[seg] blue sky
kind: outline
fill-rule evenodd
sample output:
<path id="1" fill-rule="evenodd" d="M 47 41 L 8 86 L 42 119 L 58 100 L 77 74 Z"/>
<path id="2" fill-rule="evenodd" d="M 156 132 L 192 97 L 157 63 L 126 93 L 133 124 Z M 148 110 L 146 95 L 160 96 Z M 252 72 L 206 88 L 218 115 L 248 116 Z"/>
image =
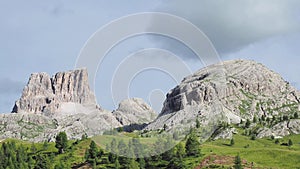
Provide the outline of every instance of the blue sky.
<path id="1" fill-rule="evenodd" d="M 101 27 L 113 20 L 123 16 L 140 12 L 165 12 L 182 17 L 193 23 L 207 35 L 215 46 L 222 60 L 243 58 L 255 60 L 264 64 L 281 75 L 300 90 L 300 79 L 298 75 L 300 71 L 300 47 L 300 2 L 296 0 L 225 0 L 214 1 L 208 0 L 168 0 L 162 1 L 154 0 L 150 1 L 136 0 L 131 1 L 115 0 L 106 1 L 98 0 L 81 1 L 77 0 L 66 0 L 40 1 L 36 0 L 20 1 L 13 0 L 7 1 L 1 0 L 0 5 L 0 55 L 1 59 L 0 66 L 0 112 L 10 112 L 14 103 L 20 96 L 23 88 L 32 72 L 46 72 L 52 75 L 56 72 L 73 69 L 76 63 L 76 59 L 81 49 L 90 36 Z M 107 55 L 104 61 L 100 66 L 95 81 L 95 90 L 98 103 L 105 109 L 113 110 L 116 106 L 112 100 L 110 80 L 118 64 L 127 56 L 140 49 L 155 48 L 165 49 L 180 57 L 189 67 L 193 71 L 200 69 L 203 65 L 188 48 L 176 40 L 165 37 L 153 35 L 141 35 L 127 39 L 114 47 Z M 166 93 L 178 83 L 168 75 L 156 70 L 147 70 L 139 74 L 133 79 L 128 92 L 130 97 L 141 97 L 152 104 L 158 111 Z M 172 64 L 172 60 L 162 57 L 149 56 L 149 59 Z"/>

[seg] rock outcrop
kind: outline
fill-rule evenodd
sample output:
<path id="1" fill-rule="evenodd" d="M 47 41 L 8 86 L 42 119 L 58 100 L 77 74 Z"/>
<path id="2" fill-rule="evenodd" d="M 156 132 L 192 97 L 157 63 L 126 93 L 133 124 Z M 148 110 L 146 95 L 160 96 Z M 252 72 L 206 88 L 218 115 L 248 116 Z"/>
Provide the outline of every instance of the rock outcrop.
<path id="1" fill-rule="evenodd" d="M 300 111 L 300 93 L 278 74 L 270 70 L 261 64 L 252 61 L 242 60 L 233 60 L 209 66 L 185 78 L 181 83 L 168 93 L 162 111 L 154 122 L 148 125 L 146 129 L 161 129 L 166 124 L 169 129 L 178 128 L 188 128 L 195 125 L 195 119 L 198 118 L 202 125 L 209 126 L 212 133 L 220 122 L 238 123 L 247 119 L 251 119 L 255 116 L 259 117 L 263 116 L 271 118 L 274 116 L 279 117 L 285 115 L 290 116 L 294 113 Z M 285 135 L 291 132 L 287 132 L 280 135 Z"/>
<path id="2" fill-rule="evenodd" d="M 77 103 L 83 105 L 96 105 L 95 96 L 90 90 L 88 82 L 88 74 L 86 69 L 80 69 L 72 71 L 64 72 L 60 72 L 56 74 L 52 77 L 45 73 L 40 73 L 32 74 L 27 85 L 25 87 L 22 94 L 21 98 L 16 102 L 12 112 L 19 113 L 25 112 L 30 113 L 41 113 L 45 115 L 50 115 L 58 111 L 62 103 L 69 103 L 67 102 Z"/>
<path id="3" fill-rule="evenodd" d="M 112 112 L 101 109 L 96 103 L 95 97 L 89 86 L 88 79 L 88 73 L 86 69 L 80 69 L 71 71 L 57 73 L 52 77 L 45 73 L 36 73 L 31 75 L 28 82 L 23 91 L 21 98 L 17 100 L 11 114 L 0 114 L 0 139 L 7 138 L 15 138 L 37 142 L 46 140 L 50 141 L 54 141 L 55 136 L 61 131 L 65 131 L 70 139 L 80 139 L 83 134 L 90 136 L 101 135 L 104 131 L 123 126 L 129 126 L 132 124 L 142 124 L 151 122 L 156 117 L 156 113 L 141 99 L 135 98 L 122 101 L 117 110 Z"/>
<path id="4" fill-rule="evenodd" d="M 87 69 L 82 69 L 58 73 L 51 77 L 45 73 L 32 74 L 27 85 L 24 89 L 21 97 L 15 104 L 11 114 L 0 114 L 0 138 L 15 138 L 33 141 L 53 140 L 58 132 L 66 131 L 70 139 L 78 139 L 84 134 L 91 136 L 98 135 L 113 128 L 130 126 L 135 124 L 134 129 L 141 127 L 150 122 L 145 129 L 150 130 L 164 129 L 168 132 L 180 133 L 179 139 L 189 132 L 191 127 L 196 126 L 196 118 L 201 123 L 198 133 L 203 141 L 217 131 L 216 138 L 230 138 L 235 132 L 233 128 L 220 128 L 220 124 L 232 123 L 236 124 L 256 117 L 260 119 L 260 129 L 253 124 L 249 128 L 258 138 L 273 136 L 279 137 L 291 134 L 300 134 L 300 121 L 298 117 L 300 113 L 300 93 L 279 75 L 260 64 L 253 61 L 239 60 L 233 60 L 209 66 L 183 79 L 181 83 L 168 93 L 162 111 L 158 116 L 143 100 L 135 98 L 122 101 L 118 109 L 112 112 L 101 109 L 96 103 L 94 93 L 89 89 Z M 269 120 L 261 120 L 262 117 Z"/>
<path id="5" fill-rule="evenodd" d="M 48 140 L 53 141 L 57 133 L 61 131 L 65 131 L 70 139 L 79 139 L 84 134 L 91 136 L 102 134 L 106 130 L 122 126 L 118 120 L 113 115 L 110 111 L 103 110 L 96 103 L 95 97 L 89 86 L 88 79 L 88 74 L 86 69 L 79 69 L 77 70 L 57 73 L 52 77 L 45 73 L 38 73 L 32 74 L 27 85 L 24 88 L 21 98 L 17 100 L 11 114 L 0 114 L 0 138 L 15 138 L 33 141 L 41 141 Z"/>
<path id="6" fill-rule="evenodd" d="M 138 124 L 142 124 L 151 122 L 157 117 L 157 113 L 146 103 L 141 99 L 139 98 L 134 98 L 130 99 L 127 99 L 121 102 L 117 110 L 113 111 L 113 114 L 119 122 L 123 125 Z"/>

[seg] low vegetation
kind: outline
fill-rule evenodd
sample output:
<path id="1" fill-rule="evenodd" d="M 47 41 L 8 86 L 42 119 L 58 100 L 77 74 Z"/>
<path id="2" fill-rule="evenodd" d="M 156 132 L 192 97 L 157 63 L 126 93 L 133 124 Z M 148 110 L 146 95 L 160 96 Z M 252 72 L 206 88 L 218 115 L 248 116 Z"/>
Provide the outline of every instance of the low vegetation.
<path id="1" fill-rule="evenodd" d="M 56 138 L 56 142 L 32 143 L 19 140 L 8 139 L 0 142 L 0 169 L 54 169 L 77 168 L 119 168 L 123 169 L 148 168 L 166 168 L 170 169 L 191 168 L 267 168 L 299 168 L 300 150 L 300 135 L 293 135 L 278 139 L 273 138 L 253 139 L 250 136 L 241 134 L 248 128 L 240 127 L 237 134 L 234 135 L 232 139 L 228 140 L 222 139 L 213 141 L 209 140 L 201 144 L 198 141 L 197 132 L 198 128 L 191 130 L 188 136 L 174 147 L 161 154 L 143 158 L 140 156 L 145 150 L 143 146 L 144 143 L 149 144 L 146 140 L 141 137 L 140 133 L 130 133 L 122 132 L 122 134 L 127 136 L 126 139 L 117 139 L 112 135 L 103 137 L 99 136 L 91 139 L 83 136 L 81 140 L 67 140 L 64 132 L 58 134 Z M 160 139 L 153 140 L 157 149 L 165 149 L 169 140 Z M 116 155 L 115 153 L 123 154 L 125 153 L 132 158 Z M 110 137 L 109 140 L 104 138 Z"/>

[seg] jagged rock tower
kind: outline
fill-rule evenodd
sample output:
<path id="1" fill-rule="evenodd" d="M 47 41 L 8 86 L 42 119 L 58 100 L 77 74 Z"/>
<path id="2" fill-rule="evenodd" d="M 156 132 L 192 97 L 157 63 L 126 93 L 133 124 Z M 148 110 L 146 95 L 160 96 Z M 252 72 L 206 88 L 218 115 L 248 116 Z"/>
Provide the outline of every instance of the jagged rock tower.
<path id="1" fill-rule="evenodd" d="M 41 113 L 45 115 L 50 115 L 57 112 L 64 103 L 75 103 L 83 105 L 96 105 L 95 96 L 90 90 L 88 82 L 88 74 L 86 69 L 79 69 L 72 71 L 64 72 L 60 72 L 56 74 L 52 77 L 45 73 L 38 73 L 32 74 L 27 85 L 25 87 L 22 94 L 21 99 L 17 100 L 13 109 L 12 112 L 19 113 Z"/>

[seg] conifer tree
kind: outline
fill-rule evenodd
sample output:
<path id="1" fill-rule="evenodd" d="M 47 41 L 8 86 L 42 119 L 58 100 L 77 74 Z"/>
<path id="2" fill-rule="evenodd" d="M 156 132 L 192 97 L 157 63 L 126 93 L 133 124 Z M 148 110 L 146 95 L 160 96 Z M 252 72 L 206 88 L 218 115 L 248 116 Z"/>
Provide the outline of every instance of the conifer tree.
<path id="1" fill-rule="evenodd" d="M 195 132 L 191 132 L 191 133 L 188 138 L 186 142 L 186 150 L 187 156 L 193 156 L 197 157 L 200 156 L 200 144 L 196 135 Z"/>
<path id="2" fill-rule="evenodd" d="M 59 154 L 65 153 L 63 152 L 66 150 L 68 146 L 68 141 L 67 136 L 65 132 L 60 132 L 56 137 L 56 143 L 55 147 L 59 150 Z"/>
<path id="3" fill-rule="evenodd" d="M 241 159 L 239 155 L 238 154 L 235 158 L 234 164 L 235 162 L 234 167 L 236 169 L 242 169 Z"/>

